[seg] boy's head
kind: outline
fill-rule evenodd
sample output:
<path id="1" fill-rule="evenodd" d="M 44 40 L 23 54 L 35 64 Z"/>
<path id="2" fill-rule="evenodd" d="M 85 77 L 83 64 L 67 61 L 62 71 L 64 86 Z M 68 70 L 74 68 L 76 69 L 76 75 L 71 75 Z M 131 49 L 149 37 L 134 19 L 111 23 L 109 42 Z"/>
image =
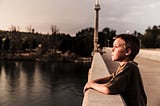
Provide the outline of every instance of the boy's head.
<path id="1" fill-rule="evenodd" d="M 140 47 L 140 43 L 137 37 L 133 35 L 129 34 L 119 34 L 121 35 L 117 35 L 115 38 L 115 41 L 113 45 L 113 49 L 112 51 L 113 53 L 115 48 L 117 48 L 114 46 L 119 46 L 119 48 L 122 49 L 117 52 L 121 53 L 120 61 L 124 59 L 122 58 L 125 58 L 125 56 L 128 57 L 128 60 L 134 60 L 134 59 L 139 52 Z M 123 55 L 124 53 L 124 57 Z M 118 59 L 117 61 L 119 61 Z"/>

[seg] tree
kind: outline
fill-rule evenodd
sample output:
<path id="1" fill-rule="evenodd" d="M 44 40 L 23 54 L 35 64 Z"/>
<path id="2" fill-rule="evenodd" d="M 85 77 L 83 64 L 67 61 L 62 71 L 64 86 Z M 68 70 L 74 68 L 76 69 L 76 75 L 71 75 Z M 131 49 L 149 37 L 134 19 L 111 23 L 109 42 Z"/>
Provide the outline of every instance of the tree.
<path id="1" fill-rule="evenodd" d="M 34 27 L 33 29 L 31 25 L 28 26 L 26 26 L 26 28 L 27 32 L 32 33 L 36 32 L 35 31 Z"/>
<path id="2" fill-rule="evenodd" d="M 20 31 L 20 27 L 18 26 L 11 25 L 9 28 L 10 31 L 12 32 L 16 32 Z"/>
<path id="3" fill-rule="evenodd" d="M 74 52 L 79 55 L 82 56 L 91 56 L 91 54 L 93 50 L 93 37 L 94 29 L 92 28 L 85 28 L 87 29 L 82 29 L 81 31 L 76 34 L 75 42 L 76 42 L 74 45 Z"/>
<path id="4" fill-rule="evenodd" d="M 58 26 L 52 25 L 51 26 L 51 31 L 52 35 L 54 35 L 58 33 L 59 31 L 60 30 L 56 27 Z"/>
<path id="5" fill-rule="evenodd" d="M 59 48 L 63 53 L 67 51 L 74 51 L 73 46 L 75 45 L 74 40 L 75 42 L 75 37 L 71 37 L 71 36 L 67 34 L 68 35 L 63 34 L 62 37 L 62 41 L 59 47 Z"/>
<path id="6" fill-rule="evenodd" d="M 116 31 L 107 27 L 103 29 L 102 32 L 99 33 L 99 42 L 101 47 L 107 46 L 112 47 L 113 41 L 115 39 L 113 39 L 116 35 Z"/>
<path id="7" fill-rule="evenodd" d="M 150 48 L 155 48 L 159 47 L 160 44 L 159 43 L 160 29 L 160 27 L 155 25 L 156 26 L 151 27 L 153 28 L 148 27 L 145 32 L 144 37 L 142 39 L 142 44 L 145 46 L 143 47 Z"/>
<path id="8" fill-rule="evenodd" d="M 2 50 L 2 37 L 0 35 L 0 50 Z"/>
<path id="9" fill-rule="evenodd" d="M 4 41 L 4 42 L 3 46 L 4 44 L 3 49 L 5 50 L 9 50 L 10 46 L 10 40 L 8 36 L 7 37 Z"/>

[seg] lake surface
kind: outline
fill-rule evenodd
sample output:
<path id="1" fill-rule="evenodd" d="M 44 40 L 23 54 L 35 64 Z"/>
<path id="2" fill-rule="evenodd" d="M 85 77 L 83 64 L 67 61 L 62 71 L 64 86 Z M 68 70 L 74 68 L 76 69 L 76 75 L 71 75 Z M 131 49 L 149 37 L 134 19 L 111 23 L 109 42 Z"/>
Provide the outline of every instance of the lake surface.
<path id="1" fill-rule="evenodd" d="M 19 62 L 11 61 L 1 61 L 0 64 L 0 106 L 81 106 L 83 98 L 83 87 L 87 80 L 87 74 L 90 67 L 90 63 L 61 63 L 43 62 L 23 61 Z"/>

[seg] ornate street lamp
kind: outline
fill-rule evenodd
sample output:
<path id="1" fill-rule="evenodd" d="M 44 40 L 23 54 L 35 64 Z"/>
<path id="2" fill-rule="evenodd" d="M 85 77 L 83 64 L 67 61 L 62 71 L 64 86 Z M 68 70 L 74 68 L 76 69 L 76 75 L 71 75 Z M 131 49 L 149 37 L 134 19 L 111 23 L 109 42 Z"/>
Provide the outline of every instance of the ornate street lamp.
<path id="1" fill-rule="evenodd" d="M 98 52 L 98 34 L 99 20 L 99 13 L 100 7 L 99 0 L 96 0 L 95 8 L 94 8 L 96 12 L 95 18 L 94 21 L 94 42 L 93 40 L 94 44 L 94 48 L 93 53 Z"/>

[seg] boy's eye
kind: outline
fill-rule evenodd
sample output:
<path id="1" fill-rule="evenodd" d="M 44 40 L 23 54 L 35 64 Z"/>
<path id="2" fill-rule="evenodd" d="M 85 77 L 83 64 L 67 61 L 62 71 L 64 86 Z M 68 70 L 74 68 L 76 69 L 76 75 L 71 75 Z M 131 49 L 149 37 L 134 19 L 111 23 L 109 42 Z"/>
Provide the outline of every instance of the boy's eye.
<path id="1" fill-rule="evenodd" d="M 118 45 L 113 45 L 116 47 L 121 47 Z"/>
<path id="2" fill-rule="evenodd" d="M 120 46 L 114 45 L 113 46 L 114 48 L 118 48 Z"/>
<path id="3" fill-rule="evenodd" d="M 114 48 L 124 47 L 126 45 L 123 44 L 119 44 L 121 45 L 113 45 Z"/>

